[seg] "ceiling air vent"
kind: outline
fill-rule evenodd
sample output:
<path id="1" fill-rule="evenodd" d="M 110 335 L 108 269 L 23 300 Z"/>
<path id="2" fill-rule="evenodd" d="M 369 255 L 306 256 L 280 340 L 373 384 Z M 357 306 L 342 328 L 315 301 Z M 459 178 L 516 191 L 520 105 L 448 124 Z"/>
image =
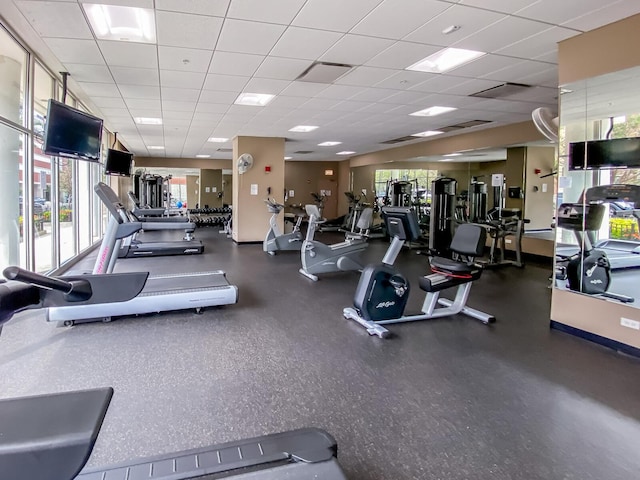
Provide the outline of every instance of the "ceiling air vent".
<path id="1" fill-rule="evenodd" d="M 508 82 L 501 85 L 487 89 L 474 93 L 468 96 L 475 97 L 493 99 L 513 96 L 523 92 L 527 89 L 532 87 L 530 85 Z"/>
<path id="2" fill-rule="evenodd" d="M 469 121 L 463 122 L 456 124 L 436 129 L 446 133 L 450 132 L 486 124 L 488 123 L 492 123 L 491 121 L 483 120 L 473 120 Z"/>
<path id="3" fill-rule="evenodd" d="M 406 136 L 381 142 L 379 143 L 387 145 L 394 144 L 395 144 L 412 140 L 417 140 L 421 138 L 416 136 L 410 135 L 411 136 Z"/>
<path id="4" fill-rule="evenodd" d="M 308 154 L 313 153 L 313 151 L 309 151 L 301 150 L 302 151 L 297 151 L 293 153 L 295 154 Z"/>
<path id="5" fill-rule="evenodd" d="M 320 83 L 330 84 L 345 74 L 354 67 L 352 65 L 326 62 L 314 62 L 303 72 L 295 79 L 298 81 Z"/>
<path id="6" fill-rule="evenodd" d="M 230 148 L 220 148 L 216 150 L 218 151 L 216 152 L 226 153 L 230 153 L 234 151 Z"/>

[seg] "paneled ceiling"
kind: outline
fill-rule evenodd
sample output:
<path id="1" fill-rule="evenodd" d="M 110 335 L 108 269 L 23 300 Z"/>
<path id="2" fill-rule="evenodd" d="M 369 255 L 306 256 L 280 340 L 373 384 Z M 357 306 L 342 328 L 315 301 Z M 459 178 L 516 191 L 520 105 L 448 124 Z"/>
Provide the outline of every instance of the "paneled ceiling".
<path id="1" fill-rule="evenodd" d="M 491 122 L 470 129 L 481 129 L 528 120 L 534 107 L 557 105 L 557 42 L 640 12 L 638 0 L 322 0 L 101 0 L 103 4 L 153 8 L 158 41 L 154 44 L 96 40 L 81 5 L 85 0 L 3 0 L 1 13 L 10 26 L 32 46 L 51 68 L 70 71 L 72 84 L 131 152 L 143 156 L 230 158 L 233 136 L 287 137 L 286 155 L 296 160 L 332 160 L 346 158 L 336 153 L 347 150 L 360 154 L 423 141 L 420 137 L 393 145 L 381 142 L 475 120 Z M 406 67 L 445 47 L 465 48 L 487 52 L 485 56 L 443 74 L 408 71 Z M 331 84 L 302 82 L 295 79 L 315 61 L 350 64 L 354 68 Z M 476 98 L 469 95 L 507 82 L 530 85 L 524 92 L 498 99 Z M 241 92 L 274 94 L 275 98 L 265 107 L 234 105 L 235 100 Z M 432 106 L 446 106 L 458 109 L 433 117 L 416 117 L 408 114 Z M 162 125 L 138 125 L 133 117 L 162 117 Z M 294 133 L 288 130 L 297 125 L 319 126 L 311 133 Z M 225 143 L 207 142 L 210 137 L 229 138 Z M 342 142 L 334 147 L 317 146 L 324 141 Z M 447 35 L 442 31 L 454 25 L 460 28 Z M 161 150 L 148 150 L 149 145 L 165 147 Z M 438 136 L 456 135 L 460 130 Z"/>

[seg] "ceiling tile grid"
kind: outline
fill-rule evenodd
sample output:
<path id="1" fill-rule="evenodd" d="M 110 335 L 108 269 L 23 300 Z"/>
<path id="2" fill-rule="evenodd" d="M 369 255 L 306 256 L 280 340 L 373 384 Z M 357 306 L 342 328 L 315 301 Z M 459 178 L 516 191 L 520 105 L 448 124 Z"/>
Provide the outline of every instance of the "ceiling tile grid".
<path id="1" fill-rule="evenodd" d="M 271 135 L 296 139 L 286 144 L 286 151 L 311 150 L 305 159 L 321 160 L 335 157 L 337 150 L 352 149 L 362 153 L 391 147 L 380 145 L 382 141 L 469 120 L 482 119 L 495 122 L 475 129 L 526 120 L 537 105 L 557 105 L 557 41 L 640 12 L 638 0 L 614 0 L 606 4 L 599 0 L 311 0 L 188 0 L 101 0 L 106 4 L 154 9 L 157 41 L 151 44 L 96 39 L 80 6 L 85 0 L 70 1 L 10 0 L 49 50 L 46 54 L 61 64 L 108 125 L 116 126 L 123 143 L 138 155 L 192 156 L 203 150 L 219 158 L 229 158 L 229 154 L 218 152 L 220 145 L 207 142 L 210 136 Z M 488 54 L 442 74 L 407 71 L 410 65 L 448 46 L 479 50 Z M 314 62 L 345 63 L 353 68 L 331 83 L 299 82 L 298 77 Z M 506 82 L 523 83 L 532 87 L 517 95 L 494 100 L 468 96 Z M 233 105 L 241 92 L 272 94 L 276 97 L 265 108 Z M 458 109 L 437 117 L 415 117 L 408 114 L 431 106 L 450 106 Z M 133 118 L 140 116 L 161 117 L 163 126 L 135 125 Z M 316 145 L 330 136 L 339 137 L 343 148 L 325 149 Z M 302 135 L 287 131 L 299 124 L 317 125 L 319 129 Z M 165 146 L 165 150 L 148 150 L 148 145 Z M 447 35 L 445 28 L 459 26 Z"/>

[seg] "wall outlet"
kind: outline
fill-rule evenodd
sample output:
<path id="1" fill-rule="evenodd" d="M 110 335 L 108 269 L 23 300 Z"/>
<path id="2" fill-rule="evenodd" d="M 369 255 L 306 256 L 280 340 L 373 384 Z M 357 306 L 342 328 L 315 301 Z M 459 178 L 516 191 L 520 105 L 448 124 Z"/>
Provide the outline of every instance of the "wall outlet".
<path id="1" fill-rule="evenodd" d="M 623 317 L 621 317 L 621 321 L 620 322 L 622 326 L 633 329 L 638 330 L 640 330 L 640 322 L 630 319 Z"/>
<path id="2" fill-rule="evenodd" d="M 542 186 L 542 192 L 545 193 L 547 192 L 548 188 L 546 183 L 543 183 Z"/>

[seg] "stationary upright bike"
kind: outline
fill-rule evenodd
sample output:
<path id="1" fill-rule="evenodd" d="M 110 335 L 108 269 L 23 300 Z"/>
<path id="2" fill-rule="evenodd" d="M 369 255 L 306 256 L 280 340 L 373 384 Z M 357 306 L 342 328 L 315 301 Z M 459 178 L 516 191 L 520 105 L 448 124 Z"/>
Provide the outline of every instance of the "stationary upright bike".
<path id="1" fill-rule="evenodd" d="M 405 241 L 415 241 L 420 235 L 420 228 L 415 212 L 407 207 L 383 207 L 387 230 L 393 239 L 381 263 L 369 265 L 363 270 L 355 293 L 353 307 L 344 308 L 343 315 L 346 319 L 353 319 L 364 327 L 370 335 L 376 335 L 382 338 L 390 337 L 390 332 L 381 325 L 385 324 L 424 320 L 454 315 L 460 313 L 473 317 L 486 324 L 494 322 L 496 318 L 491 315 L 466 306 L 472 282 L 480 278 L 483 270 L 474 264 L 474 259 L 482 254 L 486 240 L 486 230 L 477 224 L 462 224 L 458 226 L 449 249 L 454 258 L 434 257 L 430 260 L 431 274 L 419 278 L 419 288 L 427 292 L 420 315 L 405 315 L 404 310 L 409 297 L 410 285 L 408 281 L 393 265 Z M 458 287 L 454 301 L 438 298 L 441 291 L 454 286 Z"/>
<path id="2" fill-rule="evenodd" d="M 293 227 L 293 231 L 289 233 L 284 233 L 280 232 L 277 222 L 277 218 L 280 212 L 284 209 L 284 205 L 280 204 L 269 198 L 264 201 L 268 210 L 272 215 L 269 222 L 270 226 L 269 230 L 263 243 L 263 251 L 271 255 L 275 255 L 277 251 L 300 251 L 303 242 L 303 238 L 300 232 L 300 227 L 302 220 L 302 216 L 297 214 L 296 222 Z"/>
<path id="3" fill-rule="evenodd" d="M 367 235 L 372 219 L 373 211 L 370 207 L 363 210 L 356 226 L 356 232 L 348 233 L 344 241 L 330 245 L 324 244 L 314 239 L 316 228 L 323 223 L 321 219 L 319 210 L 316 205 L 306 205 L 305 209 L 309 218 L 306 236 L 301 251 L 301 259 L 302 267 L 298 272 L 314 281 L 318 280 L 318 274 L 342 271 L 361 270 L 363 266 L 360 255 L 367 247 Z"/>

